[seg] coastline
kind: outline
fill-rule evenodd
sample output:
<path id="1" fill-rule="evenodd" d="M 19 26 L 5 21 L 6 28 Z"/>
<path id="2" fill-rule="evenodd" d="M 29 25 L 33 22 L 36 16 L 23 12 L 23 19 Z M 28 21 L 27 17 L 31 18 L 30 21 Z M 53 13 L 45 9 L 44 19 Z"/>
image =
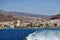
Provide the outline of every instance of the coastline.
<path id="1" fill-rule="evenodd" d="M 5 30 L 9 29 L 8 30 L 13 29 L 17 29 L 17 30 L 21 29 L 25 29 L 23 30 L 28 29 L 33 29 L 38 30 L 36 29 L 41 30 L 60 30 L 60 28 L 4 28 L 0 29 L 1 30 Z"/>

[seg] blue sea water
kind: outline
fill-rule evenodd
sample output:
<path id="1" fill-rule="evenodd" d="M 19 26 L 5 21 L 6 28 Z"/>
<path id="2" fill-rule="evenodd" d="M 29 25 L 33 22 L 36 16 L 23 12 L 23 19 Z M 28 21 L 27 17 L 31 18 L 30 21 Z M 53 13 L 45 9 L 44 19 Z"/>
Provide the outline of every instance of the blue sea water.
<path id="1" fill-rule="evenodd" d="M 60 36 L 60 29 L 58 28 L 53 28 L 55 29 L 50 28 L 49 30 L 49 28 L 45 29 L 41 28 L 20 28 L 18 29 L 0 29 L 0 40 L 46 40 L 44 39 L 48 40 L 49 40 L 49 38 L 50 36 L 51 40 L 55 40 L 55 39 L 53 39 L 51 38 L 56 36 L 56 39 L 57 40 L 59 40 Z M 47 38 L 48 38 L 48 39 L 47 39 Z"/>

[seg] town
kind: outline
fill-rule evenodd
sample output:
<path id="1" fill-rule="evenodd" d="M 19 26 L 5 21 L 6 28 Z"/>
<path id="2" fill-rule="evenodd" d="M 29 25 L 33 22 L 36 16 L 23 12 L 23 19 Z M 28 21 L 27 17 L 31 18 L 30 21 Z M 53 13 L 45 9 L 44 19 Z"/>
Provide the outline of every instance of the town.
<path id="1" fill-rule="evenodd" d="M 7 28 L 59 28 L 60 26 L 60 19 L 56 19 L 54 20 L 50 20 L 46 21 L 48 20 L 42 21 L 32 20 L 29 22 L 24 22 L 19 20 L 13 21 L 0 21 L 0 29 Z"/>

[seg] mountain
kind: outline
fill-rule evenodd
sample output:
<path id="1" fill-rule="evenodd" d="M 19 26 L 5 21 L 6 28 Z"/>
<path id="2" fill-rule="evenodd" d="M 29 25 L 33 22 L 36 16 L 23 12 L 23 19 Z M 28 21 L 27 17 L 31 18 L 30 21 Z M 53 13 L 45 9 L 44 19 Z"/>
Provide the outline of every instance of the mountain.
<path id="1" fill-rule="evenodd" d="M 3 16 L 1 17 L 0 18 L 0 20 L 17 20 L 18 19 L 22 21 L 29 22 L 32 20 L 36 20 L 40 21 L 40 20 L 44 21 L 51 16 L 47 15 L 41 15 L 29 13 L 20 12 L 12 11 L 8 11 L 0 10 L 0 16 Z"/>
<path id="2" fill-rule="evenodd" d="M 49 20 L 60 19 L 60 14 L 55 14 L 57 15 L 53 15 L 49 18 L 51 19 Z"/>
<path id="3" fill-rule="evenodd" d="M 0 14 L 10 15 L 8 14 L 18 17 L 24 16 L 31 17 L 35 17 L 46 18 L 50 16 L 48 15 L 42 15 L 29 13 L 19 12 L 12 11 L 8 11 L 0 10 Z"/>

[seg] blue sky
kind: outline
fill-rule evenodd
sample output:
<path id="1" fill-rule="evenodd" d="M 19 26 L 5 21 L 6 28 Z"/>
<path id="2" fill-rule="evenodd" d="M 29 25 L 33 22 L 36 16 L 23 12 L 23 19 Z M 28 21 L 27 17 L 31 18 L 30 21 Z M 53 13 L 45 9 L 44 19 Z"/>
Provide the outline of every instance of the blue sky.
<path id="1" fill-rule="evenodd" d="M 47 15 L 53 15 L 59 13 L 60 13 L 60 0 L 0 0 L 0 10 L 13 11 L 23 12 L 30 13 L 38 14 Z"/>

